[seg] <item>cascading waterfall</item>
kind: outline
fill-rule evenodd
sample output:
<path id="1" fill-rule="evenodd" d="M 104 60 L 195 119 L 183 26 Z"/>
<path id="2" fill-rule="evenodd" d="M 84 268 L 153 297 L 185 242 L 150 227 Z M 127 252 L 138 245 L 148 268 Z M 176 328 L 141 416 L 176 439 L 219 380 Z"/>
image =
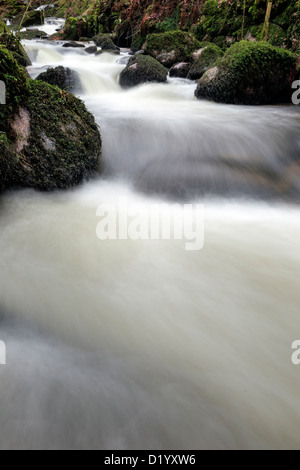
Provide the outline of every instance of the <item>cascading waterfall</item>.
<path id="1" fill-rule="evenodd" d="M 296 107 L 240 107 L 219 105 L 193 100 L 194 82 L 171 79 L 167 85 L 149 84 L 125 91 L 118 86 L 118 76 L 124 65 L 107 53 L 94 58 L 81 51 L 71 51 L 43 42 L 27 42 L 26 46 L 33 63 L 30 72 L 34 78 L 49 65 L 64 65 L 77 71 L 82 82 L 80 94 L 96 117 L 103 139 L 104 175 L 71 192 L 52 194 L 23 191 L 8 194 L 1 198 L 1 226 L 0 339 L 7 344 L 7 366 L 0 366 L 0 449 L 102 448 L 107 449 L 300 448 L 298 393 L 300 383 L 299 368 L 291 363 L 291 343 L 300 337 L 299 307 L 300 221 L 298 204 L 299 184 L 296 170 L 300 160 L 299 111 Z M 181 203 L 188 200 L 205 204 L 205 244 L 201 251 L 187 252 L 179 240 L 159 241 L 97 240 L 97 206 L 108 203 L 117 208 L 119 199 L 125 197 L 130 204 L 139 204 L 146 209 L 160 202 L 172 206 L 174 197 Z"/>

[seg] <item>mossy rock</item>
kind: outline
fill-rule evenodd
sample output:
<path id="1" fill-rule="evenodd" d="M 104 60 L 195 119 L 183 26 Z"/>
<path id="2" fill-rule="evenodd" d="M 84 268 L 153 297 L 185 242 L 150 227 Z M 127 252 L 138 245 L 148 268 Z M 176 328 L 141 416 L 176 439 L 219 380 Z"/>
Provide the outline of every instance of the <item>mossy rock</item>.
<path id="1" fill-rule="evenodd" d="M 49 35 L 43 31 L 36 29 L 35 30 L 31 30 L 18 33 L 21 40 L 30 40 L 43 37 L 47 37 Z"/>
<path id="2" fill-rule="evenodd" d="M 83 102 L 70 93 L 40 81 L 27 79 L 24 71 L 17 63 L 12 54 L 0 45 L 0 79 L 6 83 L 6 106 L 0 105 L 0 190 L 16 187 L 27 187 L 45 191 L 68 188 L 78 184 L 99 170 L 99 166 L 101 150 L 101 139 L 98 128 L 93 117 L 87 110 Z"/>
<path id="3" fill-rule="evenodd" d="M 67 18 L 67 20 L 63 30 L 63 39 L 70 40 L 78 40 L 81 38 L 89 38 L 93 37 L 97 32 L 96 24 L 95 23 L 95 19 L 93 15 L 85 15 L 87 16 L 73 17 L 71 16 Z"/>
<path id="4" fill-rule="evenodd" d="M 181 62 L 188 62 L 191 58 L 193 52 L 200 48 L 200 44 L 191 34 L 181 31 L 174 31 L 160 34 L 151 34 L 147 36 L 146 43 L 144 47 L 145 52 L 153 57 L 166 67 L 171 67 L 175 64 Z"/>
<path id="5" fill-rule="evenodd" d="M 139 33 L 134 36 L 133 36 L 131 45 L 130 47 L 132 52 L 135 53 L 141 50 L 143 45 L 145 42 L 145 37 L 144 37 Z"/>
<path id="6" fill-rule="evenodd" d="M 293 54 L 283 49 L 276 48 L 269 44 L 264 42 L 255 42 L 242 41 L 231 46 L 222 58 L 217 61 L 213 68 L 210 68 L 199 81 L 195 94 L 198 99 L 207 99 L 225 103 L 236 104 L 257 105 L 264 104 L 291 102 L 291 86 L 296 74 L 296 60 Z"/>
<path id="7" fill-rule="evenodd" d="M 170 77 L 174 77 L 186 79 L 188 77 L 191 67 L 191 63 L 187 62 L 182 62 L 178 64 L 176 64 L 171 68 L 169 73 Z"/>
<path id="8" fill-rule="evenodd" d="M 24 28 L 32 26 L 36 26 L 43 25 L 45 21 L 45 19 L 44 12 L 39 10 L 32 10 L 27 12 L 24 17 L 23 13 L 18 14 L 14 20 L 13 21 L 13 29 L 17 30 L 20 26 L 21 25 L 23 29 Z"/>
<path id="9" fill-rule="evenodd" d="M 205 72 L 220 58 L 223 56 L 223 51 L 219 47 L 214 44 L 210 44 L 200 50 L 199 51 L 199 57 L 192 66 L 187 77 L 192 80 L 196 80 L 200 79 Z"/>
<path id="10" fill-rule="evenodd" d="M 15 58 L 20 65 L 25 67 L 31 65 L 31 62 L 28 56 L 19 39 L 13 34 L 10 31 L 7 27 L 4 22 L 0 21 L 0 45 L 4 46 L 11 52 L 12 52 Z"/>
<path id="11" fill-rule="evenodd" d="M 130 87 L 139 85 L 143 83 L 150 82 L 155 82 L 162 83 L 167 81 L 167 77 L 168 73 L 167 69 L 163 66 L 156 60 L 150 56 L 138 55 L 130 58 L 130 59 L 126 67 L 123 71 L 120 76 L 120 85 L 124 87 Z"/>
<path id="12" fill-rule="evenodd" d="M 287 43 L 287 33 L 283 28 L 276 24 L 272 23 L 270 23 L 268 32 L 267 41 L 274 46 L 279 47 L 286 47 Z M 259 41 L 263 39 L 264 23 L 262 25 L 256 26 L 251 27 L 249 31 L 252 37 Z"/>
<path id="13" fill-rule="evenodd" d="M 97 47 L 101 47 L 102 50 L 109 51 L 120 51 L 120 48 L 115 45 L 109 34 L 99 34 L 93 38 L 93 40 Z"/>
<path id="14" fill-rule="evenodd" d="M 77 72 L 70 69 L 71 68 L 66 68 L 62 66 L 59 66 L 54 68 L 50 68 L 45 72 L 41 73 L 36 79 L 37 80 L 43 81 L 51 85 L 56 86 L 64 90 L 71 92 L 77 92 L 77 93 L 81 91 L 80 80 L 79 76 Z"/>

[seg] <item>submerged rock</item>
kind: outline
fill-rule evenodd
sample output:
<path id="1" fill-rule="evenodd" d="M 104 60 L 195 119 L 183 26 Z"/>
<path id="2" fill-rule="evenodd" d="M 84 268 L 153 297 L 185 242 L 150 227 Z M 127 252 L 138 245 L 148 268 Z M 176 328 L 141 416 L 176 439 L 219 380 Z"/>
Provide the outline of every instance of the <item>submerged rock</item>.
<path id="1" fill-rule="evenodd" d="M 296 72 L 296 60 L 292 53 L 285 50 L 274 47 L 267 43 L 263 42 L 252 43 L 254 42 L 241 41 L 230 47 L 223 57 L 217 61 L 213 68 L 209 69 L 199 81 L 195 94 L 198 99 L 202 98 L 224 103 L 235 104 L 256 105 L 291 102 L 291 88 Z"/>
<path id="2" fill-rule="evenodd" d="M 182 62 L 187 62 L 191 59 L 193 52 L 199 49 L 199 43 L 191 34 L 181 31 L 174 31 L 160 34 L 151 34 L 147 36 L 146 42 L 143 48 L 145 52 L 153 57 L 166 67 L 172 67 L 174 64 Z"/>
<path id="3" fill-rule="evenodd" d="M 63 66 L 59 66 L 55 68 L 50 68 L 45 72 L 41 73 L 36 79 L 49 83 L 50 85 L 54 85 L 64 90 L 71 92 L 79 92 L 80 86 L 80 81 L 78 73 L 74 71 L 69 68 L 64 68 Z"/>
<path id="4" fill-rule="evenodd" d="M 137 56 L 134 56 L 130 58 L 126 67 L 122 72 L 120 76 L 120 85 L 124 87 L 130 87 L 138 85 L 143 83 L 150 82 L 157 82 L 161 83 L 167 81 L 167 69 L 161 65 L 161 64 L 152 57 L 141 55 Z"/>
<path id="5" fill-rule="evenodd" d="M 87 110 L 83 102 L 67 91 L 63 91 L 44 82 L 28 79 L 11 54 L 8 50 L 0 46 L 0 80 L 6 80 L 6 94 L 7 102 L 6 106 L 0 106 L 0 190 L 16 187 L 27 187 L 45 191 L 68 188 L 78 184 L 99 170 L 99 166 L 101 150 L 101 139 L 98 128 L 93 117 Z"/>

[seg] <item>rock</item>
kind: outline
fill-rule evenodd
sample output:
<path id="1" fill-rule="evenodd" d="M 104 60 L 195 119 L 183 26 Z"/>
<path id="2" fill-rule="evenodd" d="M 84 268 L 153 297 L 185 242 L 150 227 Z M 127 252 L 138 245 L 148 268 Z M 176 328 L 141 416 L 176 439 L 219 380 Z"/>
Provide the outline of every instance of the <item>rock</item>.
<path id="1" fill-rule="evenodd" d="M 20 39 L 25 40 L 31 40 L 37 38 L 47 37 L 48 36 L 47 33 L 37 29 L 33 29 L 35 30 L 29 30 L 22 32 L 20 32 Z"/>
<path id="2" fill-rule="evenodd" d="M 31 62 L 28 56 L 19 39 L 13 34 L 10 31 L 7 27 L 4 22 L 0 21 L 0 43 L 4 46 L 13 54 L 15 59 L 17 60 L 18 64 L 24 67 L 31 65 Z"/>
<path id="3" fill-rule="evenodd" d="M 217 45 L 211 44 L 197 51 L 197 58 L 195 62 L 190 69 L 188 76 L 188 78 L 192 80 L 196 80 L 200 79 L 205 72 L 215 63 L 217 59 L 221 58 L 223 56 L 223 52 Z"/>
<path id="4" fill-rule="evenodd" d="M 120 85 L 124 87 L 130 87 L 138 85 L 143 83 L 150 82 L 157 82 L 161 83 L 167 81 L 167 76 L 168 72 L 160 63 L 153 58 L 148 56 L 138 55 L 140 56 L 134 56 L 130 58 L 126 67 L 122 72 L 120 76 Z"/>
<path id="5" fill-rule="evenodd" d="M 160 34 L 151 34 L 147 36 L 146 42 L 143 48 L 145 52 L 153 57 L 166 67 L 171 67 L 177 63 L 184 62 L 189 62 L 194 51 L 199 50 L 199 43 L 191 34 L 181 31 L 174 31 Z"/>
<path id="6" fill-rule="evenodd" d="M 88 43 L 93 41 L 93 38 L 81 37 L 79 39 L 80 42 L 88 42 Z"/>
<path id="7" fill-rule="evenodd" d="M 63 66 L 59 66 L 55 68 L 50 68 L 45 72 L 40 74 L 36 79 L 37 80 L 43 81 L 52 85 L 57 86 L 62 89 L 71 92 L 79 92 L 81 88 L 80 81 L 78 73 L 74 71 L 69 68 L 64 68 Z"/>
<path id="8" fill-rule="evenodd" d="M 14 29 L 18 29 L 22 21 L 22 28 L 33 26 L 43 25 L 45 21 L 44 11 L 35 10 L 31 10 L 26 13 L 23 20 L 23 12 L 18 15 L 17 15 L 13 23 L 13 25 Z"/>
<path id="9" fill-rule="evenodd" d="M 5 47 L 0 47 L 0 81 L 5 79 L 7 88 L 7 106 L 0 106 L 0 190 L 16 187 L 26 187 L 45 191 L 68 188 L 80 183 L 98 170 L 101 151 L 101 138 L 96 124 L 93 117 L 86 109 L 85 104 L 68 92 L 60 90 L 44 82 L 27 79 L 24 71 L 17 63 L 10 52 Z"/>
<path id="10" fill-rule="evenodd" d="M 120 51 L 120 48 L 116 46 L 110 37 L 110 35 L 108 34 L 99 34 L 93 38 L 93 40 L 97 47 L 102 47 L 100 48 L 104 51 Z"/>
<path id="11" fill-rule="evenodd" d="M 171 68 L 169 73 L 170 77 L 187 78 L 188 75 L 191 67 L 191 65 L 190 63 L 182 62 L 180 63 L 175 65 Z"/>
<path id="12" fill-rule="evenodd" d="M 266 104 L 291 102 L 291 88 L 296 72 L 296 60 L 292 53 L 285 50 L 276 48 L 265 42 L 259 42 L 255 43 L 246 41 L 242 41 L 230 47 L 225 54 L 217 63 L 214 67 L 208 70 L 199 81 L 195 94 L 198 99 L 207 99 L 219 102 L 233 104 L 258 105 Z"/>
<path id="13" fill-rule="evenodd" d="M 67 48 L 85 48 L 85 45 L 74 41 L 70 41 L 65 43 L 64 43 L 62 47 Z"/>
<path id="14" fill-rule="evenodd" d="M 87 52 L 89 54 L 94 54 L 96 53 L 98 49 L 97 50 L 97 46 L 89 46 L 91 47 L 87 47 L 85 50 L 85 52 Z"/>
<path id="15" fill-rule="evenodd" d="M 140 32 L 136 34 L 132 37 L 131 47 L 130 45 L 131 50 L 133 53 L 134 54 L 141 50 L 143 45 L 145 41 L 145 39 L 141 34 Z"/>

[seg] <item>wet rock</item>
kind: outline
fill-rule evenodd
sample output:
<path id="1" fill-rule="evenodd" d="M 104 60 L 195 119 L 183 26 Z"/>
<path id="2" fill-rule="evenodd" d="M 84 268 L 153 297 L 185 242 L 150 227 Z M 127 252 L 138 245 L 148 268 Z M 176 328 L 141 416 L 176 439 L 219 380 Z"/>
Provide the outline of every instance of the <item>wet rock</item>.
<path id="1" fill-rule="evenodd" d="M 166 67 L 171 67 L 177 63 L 184 62 L 189 62 L 194 51 L 199 50 L 199 43 L 191 34 L 181 31 L 173 31 L 168 33 L 156 34 L 151 34 L 147 36 L 146 42 L 143 48 L 145 52 L 153 57 Z"/>
<path id="2" fill-rule="evenodd" d="M 91 47 L 87 47 L 85 50 L 86 53 L 90 54 L 94 54 L 96 53 L 98 49 L 97 50 L 97 46 L 89 46 Z"/>
<path id="3" fill-rule="evenodd" d="M 66 43 L 64 43 L 62 47 L 67 48 L 85 48 L 85 45 L 74 41 L 70 41 Z"/>
<path id="4" fill-rule="evenodd" d="M 187 78 L 188 75 L 191 67 L 191 65 L 190 63 L 182 62 L 180 63 L 175 65 L 171 68 L 169 73 L 170 75 L 170 77 Z"/>
<path id="5" fill-rule="evenodd" d="M 209 69 L 202 77 L 199 81 L 195 94 L 198 99 L 207 99 L 219 102 L 233 104 L 258 105 L 267 104 L 291 102 L 291 86 L 296 75 L 296 60 L 292 53 L 285 50 L 274 47 L 265 42 L 259 42 L 255 43 L 247 41 L 242 41 L 230 47 L 222 58 L 218 61 L 214 67 Z"/>
<path id="6" fill-rule="evenodd" d="M 200 79 L 205 72 L 211 67 L 212 67 L 217 60 L 223 56 L 223 52 L 217 45 L 211 44 L 197 51 L 197 58 L 191 67 L 188 76 L 188 78 L 192 80 L 196 80 Z"/>
<path id="7" fill-rule="evenodd" d="M 81 87 L 80 85 L 80 81 L 78 73 L 74 71 L 69 68 L 64 68 L 63 66 L 59 66 L 55 68 L 50 68 L 45 72 L 41 73 L 37 78 L 37 80 L 43 81 L 52 85 L 57 86 L 62 89 L 72 92 L 79 92 Z"/>
<path id="8" fill-rule="evenodd" d="M 45 191 L 68 188 L 78 184 L 99 170 L 101 151 L 101 139 L 98 128 L 93 117 L 87 110 L 83 102 L 67 91 L 63 91 L 44 82 L 29 79 L 8 50 L 0 46 L 0 79 L 6 81 L 9 106 L 0 106 L 0 191 L 15 187 L 27 187 Z"/>
<path id="9" fill-rule="evenodd" d="M 138 85 L 143 83 L 150 82 L 157 82 L 161 83 L 167 81 L 167 77 L 168 71 L 160 63 L 150 56 L 145 56 L 142 55 L 138 56 L 134 56 L 130 58 L 126 67 L 123 71 L 120 76 L 120 85 L 124 87 L 130 87 Z"/>

